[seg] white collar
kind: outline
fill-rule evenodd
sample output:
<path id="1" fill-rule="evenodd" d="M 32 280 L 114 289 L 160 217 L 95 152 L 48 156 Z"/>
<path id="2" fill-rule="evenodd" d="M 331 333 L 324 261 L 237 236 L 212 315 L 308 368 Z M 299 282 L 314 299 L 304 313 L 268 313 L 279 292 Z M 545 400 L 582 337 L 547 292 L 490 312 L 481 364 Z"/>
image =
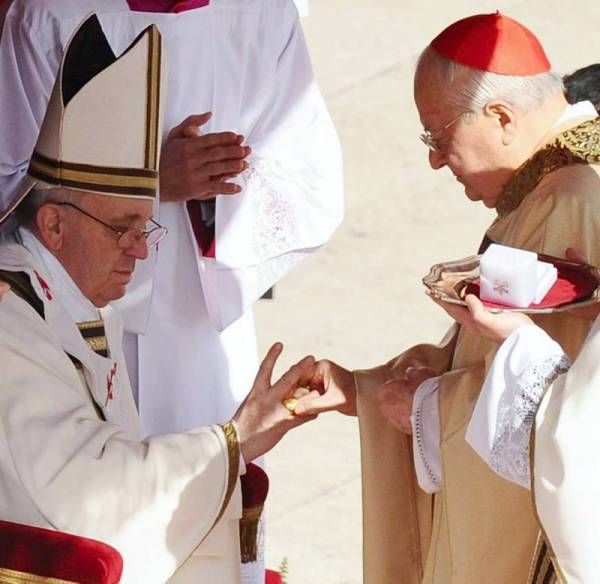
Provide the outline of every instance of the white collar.
<path id="1" fill-rule="evenodd" d="M 555 128 L 570 120 L 578 117 L 589 116 L 598 116 L 598 112 L 594 106 L 590 101 L 583 101 L 573 104 L 568 104 L 560 117 L 554 125 Z"/>
<path id="2" fill-rule="evenodd" d="M 37 259 L 44 268 L 51 280 L 54 289 L 58 291 L 58 295 L 61 303 L 74 322 L 80 322 L 100 319 L 99 311 L 83 294 L 64 267 L 57 259 L 38 239 L 30 230 L 24 227 L 19 227 L 18 232 L 22 245 Z"/>

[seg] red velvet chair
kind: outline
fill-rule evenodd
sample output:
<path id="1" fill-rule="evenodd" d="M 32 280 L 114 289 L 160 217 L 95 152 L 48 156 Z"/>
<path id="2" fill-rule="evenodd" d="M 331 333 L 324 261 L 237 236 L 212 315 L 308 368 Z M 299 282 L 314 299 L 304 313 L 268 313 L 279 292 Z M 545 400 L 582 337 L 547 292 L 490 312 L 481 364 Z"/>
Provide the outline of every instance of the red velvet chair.
<path id="1" fill-rule="evenodd" d="M 17 524 L 0 520 L 0 582 L 39 584 L 52 580 L 52 584 L 57 584 L 61 581 L 82 584 L 118 584 L 122 573 L 123 565 L 121 556 L 114 548 L 94 540 L 46 529 Z M 283 584 L 281 573 L 266 569 L 265 584 Z"/>
<path id="2" fill-rule="evenodd" d="M 283 580 L 281 574 L 278 572 L 273 571 L 269 570 L 266 570 L 265 579 L 265 584 L 283 584 Z"/>
<path id="3" fill-rule="evenodd" d="M 0 582 L 14 582 L 43 583 L 51 579 L 82 584 L 117 584 L 120 580 L 123 567 L 122 559 L 117 550 L 100 542 L 66 533 L 8 522 L 0 520 Z"/>

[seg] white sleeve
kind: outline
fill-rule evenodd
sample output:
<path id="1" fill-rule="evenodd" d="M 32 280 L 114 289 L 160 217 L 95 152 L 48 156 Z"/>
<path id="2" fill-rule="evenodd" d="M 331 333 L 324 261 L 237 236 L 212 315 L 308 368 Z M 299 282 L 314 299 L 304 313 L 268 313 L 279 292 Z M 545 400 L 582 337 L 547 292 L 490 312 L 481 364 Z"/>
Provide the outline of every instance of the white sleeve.
<path id="1" fill-rule="evenodd" d="M 520 328 L 505 340 L 498 350 L 487 375 L 466 433 L 466 440 L 497 474 L 525 488 L 530 489 L 529 443 L 531 430 L 539 404 L 547 387 L 561 374 L 569 369 L 571 362 L 560 346 L 536 325 L 528 325 Z"/>
<path id="2" fill-rule="evenodd" d="M 343 218 L 343 174 L 341 149 L 337 133 L 315 80 L 308 50 L 296 10 L 291 3 L 286 12 L 278 14 L 281 21 L 271 22 L 280 32 L 277 43 L 271 48 L 278 53 L 269 57 L 276 60 L 273 83 L 260 91 L 270 93 L 265 105 L 246 138 L 253 150 L 248 169 L 241 178 L 244 191 L 244 197 L 218 197 L 216 215 L 217 259 L 224 264 L 235 268 L 255 265 L 294 251 L 315 249 L 327 242 Z M 240 246 L 240 241 L 249 241 L 252 245 Z"/>
<path id="3" fill-rule="evenodd" d="M 419 387 L 414 394 L 411 422 L 413 433 L 413 454 L 418 485 L 427 493 L 433 493 L 441 490 L 443 485 L 440 446 L 440 430 L 438 396 L 439 382 L 439 376 L 425 380 Z"/>
<path id="4" fill-rule="evenodd" d="M 273 81 L 268 87 L 256 88 L 262 93 L 269 92 L 264 107 L 247 134 L 247 143 L 253 148 L 248 168 L 239 178 L 244 193 L 238 197 L 218 196 L 216 202 L 216 261 L 202 261 L 202 287 L 211 321 L 218 330 L 224 330 L 254 304 L 265 292 L 310 254 L 326 243 L 342 220 L 344 208 L 342 155 L 337 134 L 314 77 L 308 51 L 296 10 L 290 1 L 286 12 L 272 12 L 271 28 L 281 33 L 270 59 L 277 58 Z"/>
<path id="5" fill-rule="evenodd" d="M 51 22 L 45 20 L 42 13 L 37 21 L 31 22 L 23 16 L 23 1 L 14 1 L 7 13 L 0 41 L 0 189 L 3 205 L 17 187 L 26 172 L 29 160 L 36 142 L 40 125 L 44 117 L 48 101 L 62 57 L 62 49 Z"/>

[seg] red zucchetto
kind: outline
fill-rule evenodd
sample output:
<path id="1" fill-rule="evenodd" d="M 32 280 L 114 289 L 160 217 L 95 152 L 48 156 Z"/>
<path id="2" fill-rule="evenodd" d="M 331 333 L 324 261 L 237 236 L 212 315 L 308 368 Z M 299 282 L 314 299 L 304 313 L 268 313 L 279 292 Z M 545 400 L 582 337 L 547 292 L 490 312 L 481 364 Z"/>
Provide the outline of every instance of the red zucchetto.
<path id="1" fill-rule="evenodd" d="M 526 76 L 541 74 L 550 71 L 551 65 L 540 42 L 530 30 L 513 19 L 497 12 L 493 14 L 481 14 L 465 18 L 450 25 L 431 42 L 431 47 L 439 54 L 456 62 L 481 70 L 505 75 Z"/>

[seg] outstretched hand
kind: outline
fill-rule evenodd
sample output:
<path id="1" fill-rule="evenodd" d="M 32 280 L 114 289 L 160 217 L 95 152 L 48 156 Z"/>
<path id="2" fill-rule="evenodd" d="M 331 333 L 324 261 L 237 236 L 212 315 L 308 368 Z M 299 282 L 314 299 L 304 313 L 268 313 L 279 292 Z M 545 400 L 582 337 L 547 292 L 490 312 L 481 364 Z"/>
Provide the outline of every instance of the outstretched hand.
<path id="1" fill-rule="evenodd" d="M 430 298 L 441 307 L 457 322 L 466 328 L 469 332 L 495 342 L 502 342 L 516 330 L 521 327 L 533 323 L 530 317 L 523 313 L 508 311 L 493 313 L 487 310 L 483 304 L 475 295 L 469 294 L 465 299 L 467 306 L 457 305 L 440 300 L 429 294 Z"/>
<path id="2" fill-rule="evenodd" d="M 300 416 L 309 416 L 329 411 L 336 410 L 346 415 L 356 416 L 356 391 L 353 373 L 329 360 L 320 360 L 315 365 L 312 376 L 308 383 L 308 385 L 312 391 L 300 398 L 295 408 L 295 415 Z"/>
<path id="3" fill-rule="evenodd" d="M 213 198 L 217 195 L 230 195 L 237 194 L 242 190 L 239 186 L 227 180 L 238 175 L 247 168 L 246 158 L 252 153 L 250 147 L 243 144 L 244 136 L 231 132 L 226 132 L 202 134 L 200 128 L 212 118 L 210 111 L 202 114 L 189 116 L 170 131 L 162 150 L 160 165 L 160 191 L 161 201 L 171 201 L 204 200 Z"/>
<path id="4" fill-rule="evenodd" d="M 283 349 L 282 343 L 276 343 L 270 349 L 261 364 L 252 389 L 233 417 L 238 426 L 240 447 L 245 462 L 249 462 L 272 449 L 288 431 L 316 417 L 315 415 L 303 417 L 298 417 L 283 406 L 282 401 L 293 396 L 298 389 L 307 385 L 314 373 L 315 361 L 314 357 L 308 356 L 296 363 L 276 382 L 272 383 L 273 369 Z"/>

